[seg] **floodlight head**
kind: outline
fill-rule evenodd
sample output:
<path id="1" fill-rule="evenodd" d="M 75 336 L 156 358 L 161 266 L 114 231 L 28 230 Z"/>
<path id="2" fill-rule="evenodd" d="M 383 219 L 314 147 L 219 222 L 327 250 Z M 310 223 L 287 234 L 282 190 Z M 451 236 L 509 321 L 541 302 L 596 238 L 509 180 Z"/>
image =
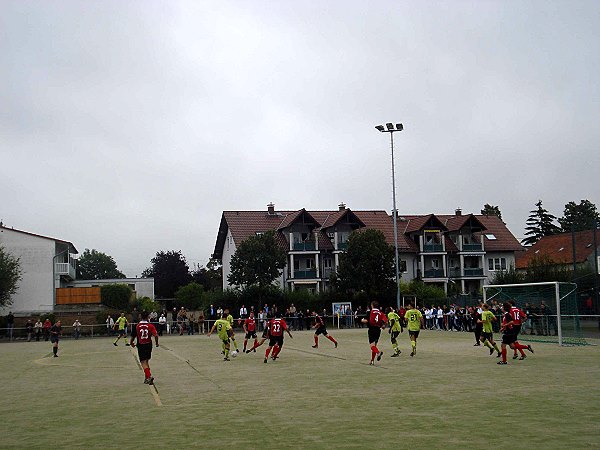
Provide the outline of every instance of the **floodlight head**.
<path id="1" fill-rule="evenodd" d="M 384 132 L 384 127 L 383 125 L 379 125 L 374 127 L 381 132 Z"/>
<path id="2" fill-rule="evenodd" d="M 397 131 L 401 131 L 403 130 L 403 126 L 402 123 L 398 123 L 400 124 L 396 124 L 396 127 Z"/>
<path id="3" fill-rule="evenodd" d="M 391 123 L 387 123 L 386 126 L 389 131 L 394 131 L 394 125 Z"/>

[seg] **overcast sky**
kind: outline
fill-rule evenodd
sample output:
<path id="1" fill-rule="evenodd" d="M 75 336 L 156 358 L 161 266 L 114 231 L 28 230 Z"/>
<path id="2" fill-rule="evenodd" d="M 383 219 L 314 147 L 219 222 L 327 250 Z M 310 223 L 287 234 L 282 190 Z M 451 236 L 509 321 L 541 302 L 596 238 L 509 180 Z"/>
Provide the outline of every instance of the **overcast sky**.
<path id="1" fill-rule="evenodd" d="M 403 122 L 406 131 L 395 134 L 398 210 L 406 214 L 479 212 L 485 203 L 499 206 L 510 231 L 522 238 L 526 220 L 538 198 L 552 214 L 561 217 L 566 202 L 588 199 L 600 207 L 600 1 L 588 1 L 272 1 L 0 1 L 0 219 L 8 226 L 73 242 L 81 253 L 86 247 L 110 254 L 127 276 L 140 275 L 158 250 L 181 250 L 190 264 L 206 264 L 213 252 L 222 210 L 265 210 L 270 201 L 279 209 L 336 209 L 341 201 L 352 209 L 392 209 L 392 192 L 389 135 L 379 133 L 373 126 L 387 122 Z"/>

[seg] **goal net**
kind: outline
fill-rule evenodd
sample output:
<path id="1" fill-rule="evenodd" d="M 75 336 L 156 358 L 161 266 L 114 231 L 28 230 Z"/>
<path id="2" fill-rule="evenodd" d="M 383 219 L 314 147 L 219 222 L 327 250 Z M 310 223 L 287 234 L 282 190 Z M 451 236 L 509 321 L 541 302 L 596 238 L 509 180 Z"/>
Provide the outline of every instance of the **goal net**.
<path id="1" fill-rule="evenodd" d="M 576 297 L 577 285 L 573 283 L 555 282 L 546 282 L 542 283 L 532 283 L 497 285 L 488 285 L 483 287 L 484 301 L 489 304 L 501 306 L 505 301 L 514 300 L 517 306 L 527 314 L 528 319 L 522 326 L 521 336 L 522 340 L 557 343 L 561 345 L 587 345 L 581 326 Z"/>

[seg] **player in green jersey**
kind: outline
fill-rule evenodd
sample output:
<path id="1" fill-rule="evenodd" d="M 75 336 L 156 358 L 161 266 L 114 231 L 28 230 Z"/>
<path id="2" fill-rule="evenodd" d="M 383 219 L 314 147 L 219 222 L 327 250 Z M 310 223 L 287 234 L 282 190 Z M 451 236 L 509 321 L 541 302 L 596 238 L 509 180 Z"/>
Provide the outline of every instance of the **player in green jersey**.
<path id="1" fill-rule="evenodd" d="M 398 345 L 397 338 L 401 331 L 401 319 L 399 315 L 395 311 L 394 307 L 389 307 L 387 316 L 390 327 L 388 332 L 391 336 L 391 341 L 394 352 L 390 357 L 398 357 L 401 352 Z"/>
<path id="2" fill-rule="evenodd" d="M 230 338 L 234 345 L 236 353 L 238 351 L 238 347 L 237 343 L 235 339 L 235 333 L 233 332 L 234 320 L 233 316 L 232 316 L 227 308 L 224 311 L 223 316 L 225 316 L 227 321 L 229 322 L 231 327 Z"/>
<path id="3" fill-rule="evenodd" d="M 493 339 L 493 322 L 497 320 L 493 312 L 489 310 L 489 306 L 487 303 L 483 303 L 481 307 L 483 310 L 481 314 L 481 319 L 477 321 L 482 324 L 483 328 L 482 330 L 483 344 L 490 349 L 490 354 L 491 356 L 495 349 L 497 353 L 497 357 L 501 357 L 501 351 L 497 344 Z"/>
<path id="4" fill-rule="evenodd" d="M 223 318 L 216 320 L 214 324 L 208 334 L 209 338 L 213 332 L 213 331 L 217 330 L 217 336 L 221 339 L 222 343 L 223 352 L 225 361 L 229 361 L 230 342 L 230 338 L 232 334 L 232 328 L 230 322 L 227 320 Z"/>
<path id="5" fill-rule="evenodd" d="M 408 305 L 408 309 L 405 314 L 405 319 L 407 320 L 409 333 L 412 349 L 410 356 L 416 355 L 416 349 L 417 339 L 419 335 L 420 330 L 423 325 L 423 317 L 420 311 L 414 307 L 412 303 Z"/>

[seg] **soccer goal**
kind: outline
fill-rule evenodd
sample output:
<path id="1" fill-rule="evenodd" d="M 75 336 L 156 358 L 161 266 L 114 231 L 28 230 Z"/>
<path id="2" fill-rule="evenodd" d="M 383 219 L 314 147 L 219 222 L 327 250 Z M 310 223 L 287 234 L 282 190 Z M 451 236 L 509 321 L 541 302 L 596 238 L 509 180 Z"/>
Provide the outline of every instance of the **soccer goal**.
<path id="1" fill-rule="evenodd" d="M 583 335 L 577 305 L 576 291 L 578 286 L 574 283 L 556 282 L 541 282 L 539 283 L 530 283 L 499 285 L 488 285 L 483 287 L 484 302 L 492 303 L 496 300 L 499 305 L 509 300 L 514 300 L 517 306 L 528 314 L 528 319 L 522 326 L 522 336 L 523 340 L 558 343 L 560 345 L 588 345 Z"/>

